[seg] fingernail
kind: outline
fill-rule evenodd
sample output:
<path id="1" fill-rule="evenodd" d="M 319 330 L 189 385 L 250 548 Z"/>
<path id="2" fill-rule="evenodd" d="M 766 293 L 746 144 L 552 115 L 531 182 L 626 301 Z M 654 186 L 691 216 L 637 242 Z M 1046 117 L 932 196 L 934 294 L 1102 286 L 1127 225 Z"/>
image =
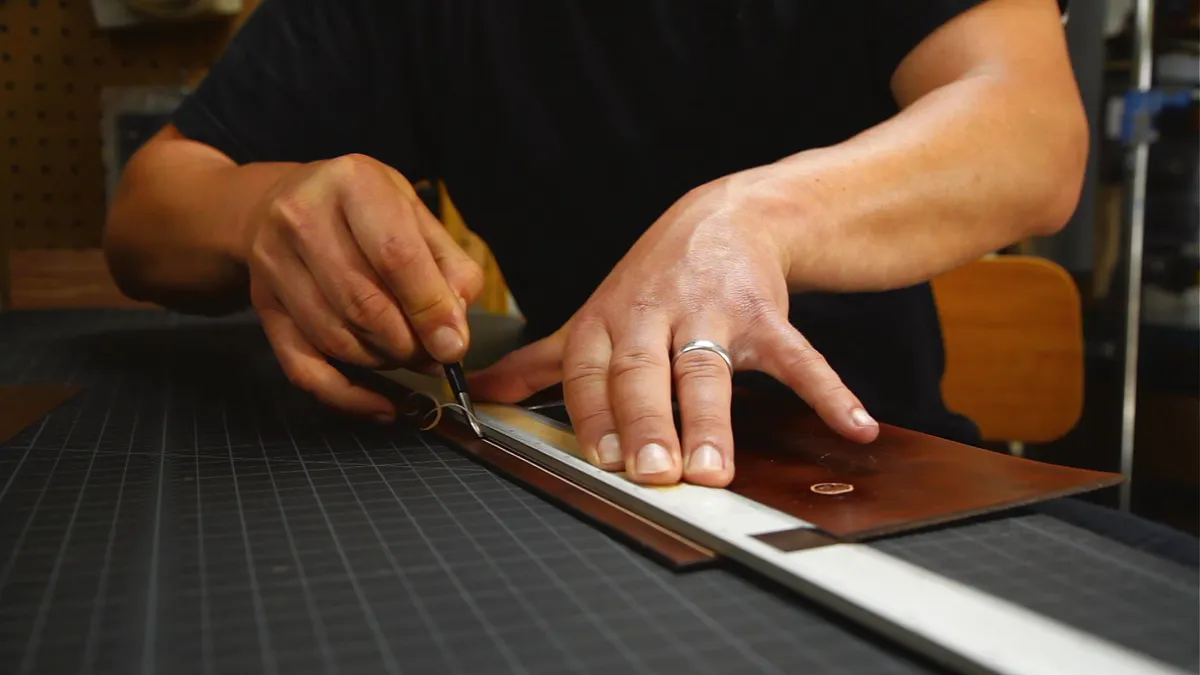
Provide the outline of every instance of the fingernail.
<path id="1" fill-rule="evenodd" d="M 598 444 L 597 450 L 600 463 L 605 466 L 615 464 L 621 462 L 622 456 L 618 436 L 613 432 L 602 437 Z"/>
<path id="2" fill-rule="evenodd" d="M 459 333 L 451 327 L 444 326 L 435 330 L 431 336 L 430 341 L 430 348 L 434 352 L 434 356 L 440 359 L 449 357 L 457 354 L 462 351 L 464 344 L 463 340 Z"/>
<path id="3" fill-rule="evenodd" d="M 855 424 L 861 427 L 875 426 L 877 423 L 863 408 L 855 408 L 851 413 L 851 418 Z"/>
<path id="4" fill-rule="evenodd" d="M 723 466 L 723 459 L 720 453 L 712 446 L 707 444 L 699 447 L 693 452 L 689 460 L 688 467 L 689 472 L 705 473 L 710 472 L 718 472 L 722 470 Z"/>
<path id="5" fill-rule="evenodd" d="M 636 459 L 636 473 L 646 475 L 653 475 L 668 471 L 671 467 L 671 461 L 666 449 L 657 444 L 652 443 L 643 447 L 639 452 Z"/>

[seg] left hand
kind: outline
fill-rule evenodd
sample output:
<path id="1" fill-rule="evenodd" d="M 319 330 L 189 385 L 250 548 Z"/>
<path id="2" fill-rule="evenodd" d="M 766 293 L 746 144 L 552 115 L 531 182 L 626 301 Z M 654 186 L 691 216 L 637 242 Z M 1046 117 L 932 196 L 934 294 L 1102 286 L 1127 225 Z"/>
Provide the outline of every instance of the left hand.
<path id="1" fill-rule="evenodd" d="M 750 216 L 725 179 L 695 189 L 676 203 L 644 233 L 578 312 L 554 334 L 516 351 L 470 378 L 475 398 L 514 403 L 561 381 L 568 411 L 581 448 L 592 463 L 609 470 L 624 470 L 634 482 L 668 485 L 680 481 L 716 487 L 726 486 L 734 476 L 734 442 L 730 419 L 732 380 L 727 363 L 712 351 L 693 350 L 672 361 L 675 352 L 692 340 L 709 340 L 726 348 L 736 370 L 760 370 L 792 388 L 832 429 L 857 442 L 872 441 L 879 427 L 824 359 L 788 321 L 788 257 L 765 219 Z M 672 411 L 673 382 L 683 433 L 677 434 Z"/>

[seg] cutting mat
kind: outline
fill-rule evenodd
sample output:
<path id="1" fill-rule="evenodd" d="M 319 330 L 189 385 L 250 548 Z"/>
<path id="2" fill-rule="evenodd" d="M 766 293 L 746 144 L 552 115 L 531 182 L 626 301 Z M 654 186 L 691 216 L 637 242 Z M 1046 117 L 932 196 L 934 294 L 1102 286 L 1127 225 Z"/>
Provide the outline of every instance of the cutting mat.
<path id="1" fill-rule="evenodd" d="M 0 313 L 0 384 L 81 382 L 85 391 L 0 448 L 0 662 L 13 672 L 314 673 L 622 672 L 930 673 L 931 666 L 747 574 L 728 568 L 677 575 L 426 436 L 342 420 L 289 388 L 255 325 L 242 320 L 201 321 L 149 311 Z M 1200 599 L 1196 568 L 1114 540 L 1048 513 L 1022 512 L 876 543 L 888 552 L 1195 672 L 1200 672 Z M 1169 533 L 1142 528 L 1142 548 L 1176 545 Z"/>

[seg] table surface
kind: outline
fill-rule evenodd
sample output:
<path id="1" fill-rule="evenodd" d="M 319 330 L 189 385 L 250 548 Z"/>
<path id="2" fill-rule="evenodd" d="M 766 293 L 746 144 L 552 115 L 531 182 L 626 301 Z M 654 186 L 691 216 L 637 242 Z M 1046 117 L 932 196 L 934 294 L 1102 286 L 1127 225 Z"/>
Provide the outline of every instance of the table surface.
<path id="1" fill-rule="evenodd" d="M 938 673 L 937 667 L 733 565 L 679 575 L 424 434 L 344 420 L 286 384 L 257 325 L 243 317 L 209 321 L 152 311 L 82 310 L 0 312 L 0 384 L 82 384 L 83 392 L 0 447 L 0 660 L 15 672 L 166 673 L 565 673 Z M 876 542 L 877 548 L 1193 672 L 1200 672 L 1200 610 L 1195 539 L 1123 514 L 1066 500 Z"/>

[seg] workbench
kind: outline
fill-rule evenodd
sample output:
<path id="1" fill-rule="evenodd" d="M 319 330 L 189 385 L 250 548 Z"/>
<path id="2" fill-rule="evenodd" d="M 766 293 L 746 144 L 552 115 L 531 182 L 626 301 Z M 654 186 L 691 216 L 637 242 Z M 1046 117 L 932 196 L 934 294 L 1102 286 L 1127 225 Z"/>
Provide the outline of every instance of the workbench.
<path id="1" fill-rule="evenodd" d="M 0 313 L 0 385 L 75 383 L 80 392 L 0 446 L 0 662 L 5 673 L 189 673 L 861 673 L 874 675 L 944 672 L 918 656 L 731 564 L 682 574 L 668 569 L 612 536 L 465 456 L 430 434 L 344 419 L 287 384 L 253 316 L 205 319 L 144 310 L 24 310 Z M 1134 517 L 1071 498 L 876 541 L 870 545 L 1187 671 L 1200 673 L 1200 593 L 1197 539 Z"/>

